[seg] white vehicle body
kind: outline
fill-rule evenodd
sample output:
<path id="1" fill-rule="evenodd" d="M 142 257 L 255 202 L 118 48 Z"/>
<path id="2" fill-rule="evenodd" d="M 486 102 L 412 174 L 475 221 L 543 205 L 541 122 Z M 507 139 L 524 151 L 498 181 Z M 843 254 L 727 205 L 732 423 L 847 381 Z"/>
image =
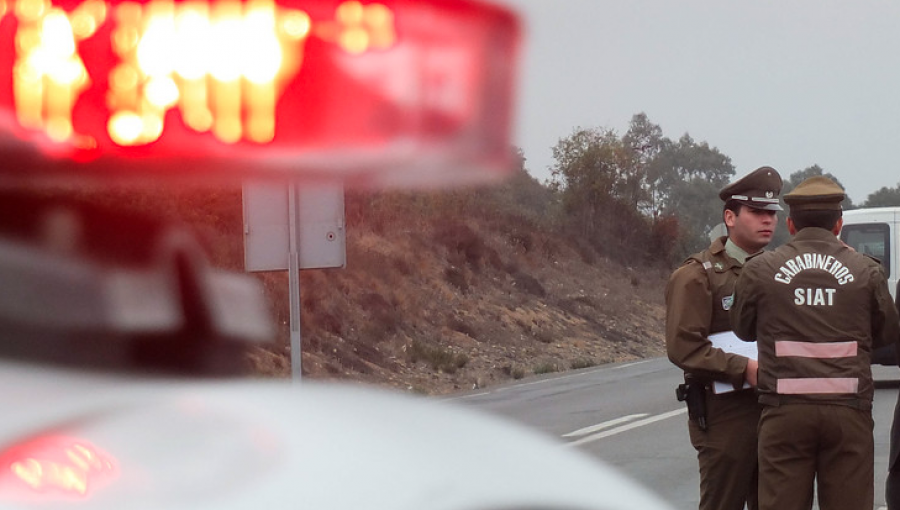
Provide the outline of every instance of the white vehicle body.
<path id="1" fill-rule="evenodd" d="M 208 509 L 427 510 L 663 510 L 670 508 L 648 490 L 585 454 L 567 448 L 540 433 L 479 412 L 420 397 L 343 385 L 250 380 L 186 381 L 135 378 L 65 370 L 0 360 L 0 405 L 4 410 L 0 431 L 0 509 Z"/>
<path id="2" fill-rule="evenodd" d="M 888 286 L 893 297 L 897 300 L 898 284 L 898 271 L 900 264 L 898 257 L 900 253 L 900 207 L 885 207 L 881 208 L 867 208 L 843 211 L 843 226 L 840 236 L 843 241 L 861 253 L 873 256 L 882 262 L 888 277 Z M 888 365 L 896 365 L 897 361 L 894 346 L 889 346 L 873 352 L 872 363 Z"/>
<path id="3" fill-rule="evenodd" d="M 649 491 L 592 458 L 525 427 L 444 402 L 345 385 L 256 379 L 245 373 L 247 350 L 265 340 L 270 324 L 258 279 L 210 267 L 193 244 L 162 224 L 146 222 L 157 235 L 125 238 L 155 257 L 118 257 L 114 265 L 92 250 L 55 251 L 26 236 L 0 236 L 0 410 L 0 509 L 181 510 L 307 509 L 326 510 L 664 510 L 668 507 Z M 41 218 L 56 205 L 41 198 L 7 196 L 0 203 Z M 96 220 L 84 223 L 84 230 L 105 238 L 117 223 L 73 203 L 68 211 Z"/>
<path id="4" fill-rule="evenodd" d="M 897 232 L 900 227 L 900 207 L 886 207 L 882 208 L 869 208 L 844 211 L 843 216 L 844 225 L 841 234 L 841 239 L 858 251 L 878 258 L 884 266 L 888 276 L 888 285 L 892 294 L 896 299 L 896 290 L 898 279 L 898 252 L 900 252 L 900 237 Z"/>

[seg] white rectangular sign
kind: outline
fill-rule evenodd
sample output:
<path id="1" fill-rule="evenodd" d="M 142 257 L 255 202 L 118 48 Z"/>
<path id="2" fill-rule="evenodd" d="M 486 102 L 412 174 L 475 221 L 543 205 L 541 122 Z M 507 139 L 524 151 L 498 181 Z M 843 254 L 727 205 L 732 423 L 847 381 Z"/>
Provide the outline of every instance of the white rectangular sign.
<path id="1" fill-rule="evenodd" d="M 297 236 L 300 269 L 331 268 L 344 267 L 346 263 L 346 246 L 344 216 L 344 195 L 342 186 L 297 187 L 296 199 L 293 212 L 289 198 L 289 184 L 278 182 L 250 182 L 243 185 L 244 248 L 245 270 L 250 271 L 287 271 L 290 250 L 291 216 L 294 215 L 296 228 L 293 234 Z"/>

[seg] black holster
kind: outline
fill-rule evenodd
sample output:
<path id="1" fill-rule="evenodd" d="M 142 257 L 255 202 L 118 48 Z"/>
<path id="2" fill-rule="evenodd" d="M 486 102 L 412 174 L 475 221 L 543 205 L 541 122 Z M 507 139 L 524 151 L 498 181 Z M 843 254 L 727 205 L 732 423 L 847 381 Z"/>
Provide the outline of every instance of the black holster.
<path id="1" fill-rule="evenodd" d="M 708 386 L 705 382 L 701 381 L 687 374 L 685 376 L 685 383 L 677 386 L 676 391 L 676 397 L 678 401 L 684 401 L 687 405 L 689 418 L 697 425 L 700 430 L 707 431 L 707 425 L 706 393 Z"/>

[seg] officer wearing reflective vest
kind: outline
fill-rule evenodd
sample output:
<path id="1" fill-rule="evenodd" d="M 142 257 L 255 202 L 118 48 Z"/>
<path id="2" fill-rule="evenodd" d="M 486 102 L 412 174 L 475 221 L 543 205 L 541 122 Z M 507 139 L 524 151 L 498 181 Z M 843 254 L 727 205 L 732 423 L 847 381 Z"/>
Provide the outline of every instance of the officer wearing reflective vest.
<path id="1" fill-rule="evenodd" d="M 707 249 L 691 256 L 670 276 L 666 289 L 666 340 L 668 359 L 685 372 L 685 384 L 678 387 L 678 399 L 687 401 L 689 416 L 688 429 L 691 442 L 697 453 L 700 478 L 700 510 L 743 510 L 746 504 L 750 510 L 757 510 L 757 448 L 756 433 L 760 409 L 753 389 L 744 389 L 747 376 L 756 377 L 756 360 L 713 346 L 709 336 L 730 330 L 729 314 L 735 281 L 748 255 L 759 251 L 769 244 L 776 229 L 782 179 L 774 168 L 763 166 L 723 188 L 718 195 L 723 203 L 723 219 L 728 229 L 728 235 L 715 239 Z M 720 382 L 733 391 L 718 393 L 712 392 L 713 382 Z"/>
<path id="2" fill-rule="evenodd" d="M 900 323 L 887 284 L 885 273 L 878 260 L 854 251 L 837 238 L 842 226 L 841 202 L 845 199 L 844 190 L 828 177 L 818 176 L 805 180 L 783 199 L 789 207 L 788 227 L 792 240 L 772 251 L 749 258 L 735 285 L 735 298 L 730 317 L 735 334 L 744 340 L 758 342 L 758 390 L 762 411 L 759 426 L 759 509 L 764 510 L 808 510 L 812 505 L 815 486 L 821 510 L 872 510 L 874 498 L 874 449 L 872 407 L 874 388 L 870 366 L 870 353 L 876 348 L 898 341 Z"/>

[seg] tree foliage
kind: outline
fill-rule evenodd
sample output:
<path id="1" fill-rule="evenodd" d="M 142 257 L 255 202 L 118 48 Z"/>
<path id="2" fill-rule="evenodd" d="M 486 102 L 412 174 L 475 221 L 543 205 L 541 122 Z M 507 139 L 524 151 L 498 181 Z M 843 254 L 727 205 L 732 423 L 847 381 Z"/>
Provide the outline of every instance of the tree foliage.
<path id="1" fill-rule="evenodd" d="M 808 178 L 816 176 L 824 176 L 833 180 L 843 188 L 844 187 L 840 180 L 832 174 L 825 171 L 819 165 L 815 164 L 804 169 L 796 171 L 792 173 L 783 179 L 784 184 L 781 192 L 782 202 L 784 196 L 790 193 L 795 187 Z M 787 228 L 785 219 L 790 212 L 786 204 L 782 204 L 784 211 L 779 214 L 779 219 L 778 226 L 770 244 L 770 248 L 774 248 L 783 244 L 790 240 L 790 234 Z M 842 203 L 843 208 L 847 210 L 855 208 L 851 198 L 848 195 Z"/>
<path id="2" fill-rule="evenodd" d="M 515 226 L 510 238 L 526 238 L 529 231 L 541 228 L 564 229 L 576 245 L 588 247 L 593 257 L 598 253 L 627 264 L 656 263 L 673 264 L 708 245 L 710 233 L 722 220 L 722 204 L 717 192 L 735 178 L 736 172 L 730 158 L 706 142 L 697 140 L 687 133 L 674 140 L 667 137 L 660 126 L 652 122 L 644 112 L 632 117 L 626 132 L 621 135 L 613 130 L 599 127 L 577 128 L 553 147 L 554 162 L 551 179 L 541 184 L 528 171 L 526 158 L 520 149 L 514 148 L 516 167 L 509 179 L 498 186 L 427 193 L 405 192 L 347 193 L 346 208 L 348 225 L 352 228 L 361 223 L 374 230 L 395 228 L 398 223 L 415 221 L 419 218 L 442 217 L 456 210 L 461 215 L 481 214 Z M 179 214 L 218 228 L 236 222 L 232 211 L 226 214 L 216 206 L 214 214 L 205 212 L 205 205 L 192 200 L 184 200 Z M 900 206 L 900 186 L 883 188 L 870 195 L 862 207 Z M 842 185 L 838 179 L 818 165 L 813 165 L 786 176 L 782 194 L 788 193 L 805 179 L 817 175 L 826 175 Z M 784 211 L 772 247 L 789 239 L 784 220 Z M 848 196 L 845 210 L 855 206 Z"/>
<path id="3" fill-rule="evenodd" d="M 687 132 L 676 142 L 668 142 L 659 156 L 656 165 L 661 176 L 661 185 L 666 191 L 661 202 L 661 213 L 665 215 L 675 215 L 682 219 L 687 249 L 698 249 L 707 244 L 709 232 L 722 219 L 722 204 L 718 197 L 718 191 L 726 185 L 736 173 L 730 159 L 706 142 L 696 142 Z"/>
<path id="4" fill-rule="evenodd" d="M 867 199 L 863 204 L 862 207 L 881 207 L 900 206 L 900 182 L 898 182 L 897 186 L 893 188 L 883 187 L 869 195 Z"/>
<path id="5" fill-rule="evenodd" d="M 640 189 L 632 192 L 634 199 L 634 205 L 645 211 L 657 211 L 663 192 L 659 187 L 659 169 L 654 164 L 665 147 L 667 142 L 663 135 L 661 127 L 649 121 L 646 113 L 640 113 L 633 116 L 628 130 L 621 140 L 632 157 L 633 172 L 636 178 L 632 180 L 632 184 Z"/>
<path id="6" fill-rule="evenodd" d="M 583 204 L 593 207 L 608 200 L 623 200 L 634 202 L 632 191 L 634 187 L 633 181 L 640 180 L 640 176 L 634 174 L 634 166 L 630 160 L 631 156 L 622 142 L 613 130 L 593 128 L 588 129 L 578 128 L 568 137 L 560 140 L 553 150 L 553 156 L 556 161 L 552 171 L 552 181 L 559 190 L 563 191 L 567 205 L 578 207 Z"/>
<path id="7" fill-rule="evenodd" d="M 568 137 L 560 140 L 552 150 L 556 162 L 553 168 L 551 184 L 561 197 L 563 209 L 570 219 L 568 224 L 574 235 L 578 235 L 608 255 L 626 260 L 641 254 L 634 248 L 649 239 L 650 229 L 644 218 L 638 211 L 638 206 L 645 198 L 642 167 L 631 148 L 612 130 L 593 128 L 578 128 Z"/>
<path id="8" fill-rule="evenodd" d="M 565 213 L 569 215 L 578 233 L 590 239 L 604 238 L 605 246 L 610 247 L 610 234 L 616 233 L 615 249 L 633 257 L 650 249 L 653 257 L 682 257 L 685 250 L 702 248 L 708 241 L 708 233 L 721 219 L 721 204 L 717 196 L 718 189 L 727 184 L 735 172 L 729 158 L 705 142 L 697 142 L 687 133 L 675 142 L 664 136 L 661 127 L 652 123 L 643 112 L 632 116 L 628 131 L 620 138 L 613 130 L 597 128 L 578 128 L 568 137 L 560 140 L 553 150 L 555 161 L 551 183 L 560 195 Z M 665 229 L 657 226 L 665 222 Z M 671 232 L 678 232 L 677 239 Z"/>
<path id="9" fill-rule="evenodd" d="M 846 188 L 837 177 L 830 173 L 823 170 L 817 163 L 802 170 L 792 173 L 788 178 L 784 180 L 784 185 L 782 191 L 782 196 L 786 195 L 802 182 L 810 177 L 819 176 L 824 176 L 834 181 L 844 189 Z M 843 208 L 847 210 L 855 208 L 851 198 L 848 195 L 842 203 Z"/>

